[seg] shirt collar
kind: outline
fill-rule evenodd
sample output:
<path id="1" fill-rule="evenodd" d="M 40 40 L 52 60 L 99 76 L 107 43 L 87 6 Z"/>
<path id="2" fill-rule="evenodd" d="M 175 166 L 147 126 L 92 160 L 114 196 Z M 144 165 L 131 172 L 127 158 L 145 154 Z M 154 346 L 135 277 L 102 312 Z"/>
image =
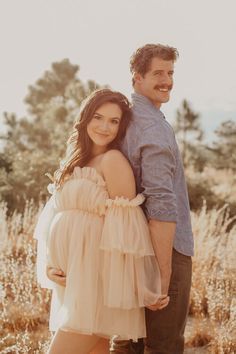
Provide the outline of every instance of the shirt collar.
<path id="1" fill-rule="evenodd" d="M 145 96 L 142 95 L 136 92 L 134 92 L 131 94 L 132 102 L 133 104 L 142 105 L 146 105 L 150 107 L 151 108 L 165 119 L 165 118 L 164 114 L 160 111 L 160 109 L 153 104 L 152 101 Z"/>

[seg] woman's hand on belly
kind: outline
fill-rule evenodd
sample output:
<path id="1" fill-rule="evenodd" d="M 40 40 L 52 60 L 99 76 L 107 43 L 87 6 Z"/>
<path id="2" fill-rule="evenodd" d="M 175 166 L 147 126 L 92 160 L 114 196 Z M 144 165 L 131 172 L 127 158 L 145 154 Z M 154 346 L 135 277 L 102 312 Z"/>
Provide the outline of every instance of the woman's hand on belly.
<path id="1" fill-rule="evenodd" d="M 47 267 L 46 273 L 48 278 L 52 281 L 61 286 L 65 287 L 66 285 L 66 276 L 64 272 L 62 270 L 48 266 Z"/>

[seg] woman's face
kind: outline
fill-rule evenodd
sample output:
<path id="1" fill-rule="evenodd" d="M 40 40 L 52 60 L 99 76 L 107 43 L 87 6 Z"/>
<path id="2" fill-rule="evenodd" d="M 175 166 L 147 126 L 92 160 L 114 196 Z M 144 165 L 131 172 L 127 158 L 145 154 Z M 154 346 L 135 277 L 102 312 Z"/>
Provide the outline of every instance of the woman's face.
<path id="1" fill-rule="evenodd" d="M 116 137 L 118 133 L 120 122 L 121 122 L 122 112 L 119 106 L 114 103 L 108 102 L 101 105 L 95 112 L 91 120 L 87 126 L 87 132 L 95 147 L 99 148 L 101 150 L 105 151 L 107 147 Z"/>

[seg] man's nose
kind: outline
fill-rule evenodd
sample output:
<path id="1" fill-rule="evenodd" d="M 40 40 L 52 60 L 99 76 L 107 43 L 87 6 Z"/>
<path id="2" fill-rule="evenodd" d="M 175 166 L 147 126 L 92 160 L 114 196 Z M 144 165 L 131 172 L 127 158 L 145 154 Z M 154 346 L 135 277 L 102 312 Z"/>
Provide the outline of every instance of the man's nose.
<path id="1" fill-rule="evenodd" d="M 168 85 L 172 84 L 172 79 L 167 73 L 163 75 L 162 80 L 162 84 Z"/>

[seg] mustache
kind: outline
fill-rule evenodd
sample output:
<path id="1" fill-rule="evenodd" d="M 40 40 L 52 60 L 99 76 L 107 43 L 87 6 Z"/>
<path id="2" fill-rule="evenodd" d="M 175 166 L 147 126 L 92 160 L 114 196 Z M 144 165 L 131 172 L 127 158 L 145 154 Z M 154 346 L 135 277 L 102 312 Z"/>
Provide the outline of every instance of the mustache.
<path id="1" fill-rule="evenodd" d="M 166 89 L 171 90 L 173 86 L 174 85 L 163 86 L 158 85 L 154 86 L 154 89 Z"/>

